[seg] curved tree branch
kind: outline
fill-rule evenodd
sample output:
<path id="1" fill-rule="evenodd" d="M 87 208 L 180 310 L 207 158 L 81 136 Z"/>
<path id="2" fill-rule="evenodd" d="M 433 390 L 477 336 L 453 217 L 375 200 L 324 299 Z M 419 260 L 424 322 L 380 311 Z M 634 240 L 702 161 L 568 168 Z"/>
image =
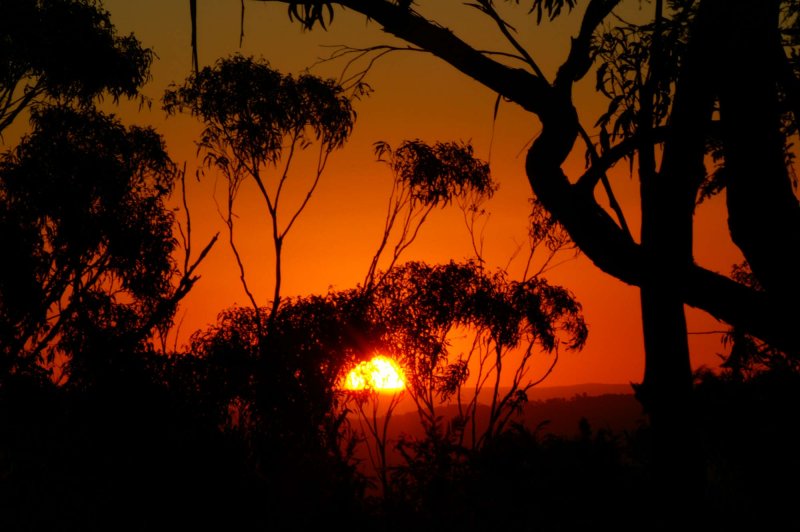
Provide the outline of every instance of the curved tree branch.
<path id="1" fill-rule="evenodd" d="M 442 59 L 460 71 L 529 111 L 537 114 L 544 111 L 553 91 L 546 81 L 522 69 L 509 67 L 488 57 L 465 42 L 448 29 L 432 22 L 413 12 L 387 0 L 340 0 L 334 3 L 359 13 L 380 24 L 384 31 L 420 48 L 430 51 L 434 55 Z M 264 2 L 273 2 L 291 4 L 293 0 L 258 0 Z M 319 0 L 318 4 L 332 3 Z"/>
<path id="2" fill-rule="evenodd" d="M 592 197 L 570 182 L 561 167 L 572 149 L 579 132 L 577 114 L 571 100 L 572 84 L 586 74 L 591 65 L 590 38 L 594 30 L 620 1 L 616 0 L 594 0 L 588 4 L 579 35 L 573 41 L 569 56 L 558 72 L 554 86 L 528 72 L 498 63 L 480 53 L 448 30 L 386 0 L 341 0 L 334 3 L 364 15 L 382 26 L 383 30 L 420 48 L 426 49 L 458 70 L 538 116 L 542 123 L 542 133 L 528 150 L 526 169 L 533 192 L 570 234 L 573 240 L 587 257 L 603 271 L 628 284 L 640 286 L 642 271 L 642 250 Z M 793 335 L 787 319 L 763 294 L 692 263 L 685 274 L 684 300 L 688 304 L 706 311 L 716 318 L 749 331 L 766 341 L 792 353 L 800 353 L 800 340 Z M 259 0 L 289 4 L 292 0 Z"/>

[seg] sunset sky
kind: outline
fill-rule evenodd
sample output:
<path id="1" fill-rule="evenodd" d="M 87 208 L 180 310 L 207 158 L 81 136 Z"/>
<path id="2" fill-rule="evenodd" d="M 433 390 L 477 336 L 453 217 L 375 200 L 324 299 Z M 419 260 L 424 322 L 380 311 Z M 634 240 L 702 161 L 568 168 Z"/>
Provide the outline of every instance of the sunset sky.
<path id="1" fill-rule="evenodd" d="M 358 117 L 352 137 L 343 150 L 335 152 L 315 196 L 287 238 L 284 250 L 284 296 L 305 295 L 352 287 L 362 281 L 379 240 L 392 179 L 386 166 L 375 162 L 372 144 L 382 139 L 396 146 L 403 140 L 417 138 L 430 142 L 459 140 L 472 142 L 478 157 L 488 160 L 501 189 L 486 207 L 492 214 L 485 231 L 485 256 L 491 268 L 506 266 L 520 244 L 525 244 L 530 188 L 523 169 L 525 148 L 538 131 L 537 119 L 511 104 L 503 103 L 493 124 L 495 94 L 436 59 L 425 54 L 405 52 L 383 57 L 366 78 L 375 93 L 355 105 Z M 199 59 L 201 67 L 235 52 L 264 58 L 282 72 L 297 74 L 331 52 L 324 45 L 366 46 L 387 43 L 399 44 L 355 14 L 338 10 L 330 31 L 303 32 L 298 25 L 289 23 L 285 6 L 246 1 L 244 43 L 239 47 L 240 4 L 236 1 L 198 0 Z M 580 353 L 564 353 L 546 385 L 640 382 L 644 365 L 638 291 L 601 272 L 582 256 L 558 266 L 547 275 L 551 282 L 569 287 L 583 305 L 590 332 L 586 348 Z M 199 163 L 195 145 L 200 124 L 186 116 L 166 118 L 159 101 L 170 82 L 182 82 L 190 72 L 190 20 L 187 0 L 106 0 L 104 4 L 121 34 L 133 33 L 158 55 L 152 69 L 153 78 L 143 91 L 153 101 L 150 109 L 123 102 L 116 110 L 126 123 L 154 126 L 164 135 L 171 156 L 193 176 Z M 189 180 L 189 201 L 192 214 L 194 249 L 199 249 L 219 230 L 221 239 L 201 268 L 202 278 L 179 310 L 179 345 L 195 330 L 213 322 L 218 312 L 229 306 L 249 304 L 240 284 L 224 226 L 214 201 L 215 175 L 207 172 L 201 181 Z M 266 211 L 252 189 L 242 189 L 237 207 L 239 239 L 251 283 L 259 303 L 268 304 L 272 288 L 272 258 Z M 424 260 L 432 263 L 472 258 L 472 248 L 459 210 L 451 207 L 432 216 L 416 243 L 401 257 L 405 260 Z M 698 207 L 695 247 L 696 262 L 725 274 L 739 258 L 727 235 L 723 198 L 717 198 Z M 574 16 L 521 33 L 521 38 L 548 75 L 552 75 L 564 57 L 579 17 Z M 447 11 L 430 15 L 483 49 L 505 49 L 495 26 L 475 12 L 454 1 L 441 3 Z M 625 166 L 612 171 L 612 181 L 634 234 L 638 234 L 638 183 Z M 719 334 L 691 335 L 693 366 L 715 366 L 723 349 Z M 580 87 L 575 99 L 585 127 L 590 128 L 601 112 L 602 103 L 593 92 L 594 77 L 590 74 Z M 701 332 L 726 328 L 701 312 L 689 309 L 690 331 Z M 337 78 L 343 61 L 314 66 L 312 74 Z M 583 149 L 577 149 L 565 169 L 573 177 L 581 174 Z M 510 262 L 509 273 L 518 276 L 523 265 L 520 259 Z M 221 202 L 224 192 L 220 178 L 216 195 Z"/>

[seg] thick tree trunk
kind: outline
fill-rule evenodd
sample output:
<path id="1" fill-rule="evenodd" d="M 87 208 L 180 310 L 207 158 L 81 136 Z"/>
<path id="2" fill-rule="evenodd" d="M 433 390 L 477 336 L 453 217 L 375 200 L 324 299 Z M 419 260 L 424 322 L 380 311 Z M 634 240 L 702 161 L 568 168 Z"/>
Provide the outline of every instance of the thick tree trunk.
<path id="1" fill-rule="evenodd" d="M 655 510 L 662 514 L 659 519 L 666 522 L 693 508 L 693 503 L 699 501 L 703 486 L 703 464 L 698 455 L 692 406 L 692 377 L 683 294 L 693 263 L 693 219 L 697 190 L 705 175 L 704 159 L 706 134 L 712 117 L 713 97 L 708 79 L 708 65 L 713 37 L 709 27 L 712 21 L 706 5 L 699 10 L 677 82 L 672 112 L 669 119 L 670 133 L 665 141 L 660 170 L 656 171 L 655 149 L 649 143 L 640 150 L 640 172 L 642 223 L 641 244 L 643 259 L 641 294 L 645 359 L 645 374 L 639 395 L 651 419 L 657 500 Z M 650 99 L 653 87 L 644 87 L 642 101 L 642 131 L 646 136 L 650 126 Z M 653 50 L 650 69 L 656 73 L 661 67 L 659 50 Z"/>
<path id="2" fill-rule="evenodd" d="M 654 519 L 668 523 L 671 517 L 692 507 L 701 487 L 701 464 L 696 460 L 693 416 L 691 406 L 692 376 L 683 299 L 680 292 L 691 256 L 686 248 L 691 246 L 692 210 L 676 208 L 670 197 L 676 186 L 661 176 L 653 176 L 642 183 L 642 246 L 645 252 L 642 280 L 640 286 L 645 362 L 644 380 L 637 390 L 637 395 L 649 417 L 652 431 L 654 478 L 655 486 L 653 502 Z"/>
<path id="3" fill-rule="evenodd" d="M 779 99 L 778 86 L 782 69 L 781 58 L 774 52 L 781 42 L 778 27 L 779 4 L 778 0 L 763 0 L 756 2 L 714 0 L 719 4 L 720 45 L 722 58 L 718 80 L 727 183 L 728 222 L 733 241 L 740 247 L 758 280 L 776 302 L 788 302 L 788 308 L 794 308 L 800 292 L 800 278 L 797 274 L 797 262 L 788 258 L 789 253 L 800 248 L 800 208 L 789 177 L 784 152 L 784 137 L 781 131 L 781 103 Z"/>

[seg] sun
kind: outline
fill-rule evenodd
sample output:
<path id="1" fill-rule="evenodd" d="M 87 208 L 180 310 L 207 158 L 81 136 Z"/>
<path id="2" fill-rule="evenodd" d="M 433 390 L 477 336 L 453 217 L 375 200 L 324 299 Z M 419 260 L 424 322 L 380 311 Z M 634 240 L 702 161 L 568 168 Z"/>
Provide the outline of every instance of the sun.
<path id="1" fill-rule="evenodd" d="M 380 392 L 396 392 L 405 389 L 405 381 L 402 369 L 393 359 L 381 355 L 377 355 L 370 360 L 360 363 L 348 373 L 344 381 L 343 388 L 349 390 L 357 391 L 364 390 L 372 390 Z"/>

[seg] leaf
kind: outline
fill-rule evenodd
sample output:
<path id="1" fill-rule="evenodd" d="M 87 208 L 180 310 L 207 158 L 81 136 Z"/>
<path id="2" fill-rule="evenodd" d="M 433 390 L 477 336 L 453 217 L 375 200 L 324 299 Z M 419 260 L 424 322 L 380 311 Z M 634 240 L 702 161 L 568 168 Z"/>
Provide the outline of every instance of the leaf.
<path id="1" fill-rule="evenodd" d="M 546 12 L 549 20 L 551 21 L 560 15 L 565 5 L 570 13 L 575 6 L 578 0 L 534 0 L 528 13 L 532 14 L 535 10 L 536 14 L 536 22 L 538 26 L 540 24 L 544 13 Z M 518 5 L 520 0 L 515 0 Z"/>
<path id="2" fill-rule="evenodd" d="M 385 141 L 377 141 L 373 144 L 374 148 L 374 152 L 376 156 L 379 161 L 385 161 L 384 156 L 388 154 L 390 157 L 392 153 L 392 147 Z"/>
<path id="3" fill-rule="evenodd" d="M 610 149 L 610 138 L 607 129 L 603 126 L 600 131 L 600 137 L 601 153 L 603 154 L 607 153 Z"/>
<path id="4" fill-rule="evenodd" d="M 497 123 L 496 122 L 499 110 L 499 106 L 501 101 L 502 95 L 498 93 L 496 100 L 494 104 L 493 115 L 493 124 Z"/>

